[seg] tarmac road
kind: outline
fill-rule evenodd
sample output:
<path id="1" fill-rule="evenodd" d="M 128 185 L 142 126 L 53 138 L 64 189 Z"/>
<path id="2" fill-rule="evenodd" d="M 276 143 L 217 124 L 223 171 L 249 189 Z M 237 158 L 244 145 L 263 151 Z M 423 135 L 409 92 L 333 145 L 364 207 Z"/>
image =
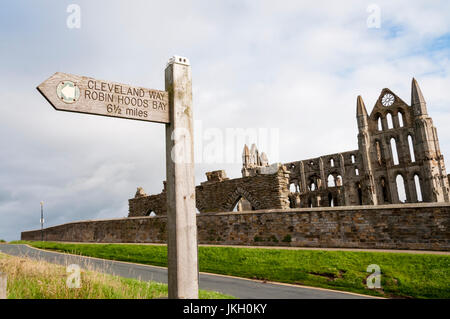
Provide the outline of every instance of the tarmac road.
<path id="1" fill-rule="evenodd" d="M 200 273 L 199 283 L 200 289 L 216 291 L 243 299 L 365 299 L 374 297 L 325 289 L 301 286 L 259 281 L 227 276 L 218 275 L 206 273 Z M 0 244 L 0 252 L 11 255 L 32 258 L 62 265 L 77 264 L 82 268 L 97 271 L 129 278 L 134 278 L 146 281 L 150 280 L 163 283 L 167 283 L 167 268 L 124 262 L 107 260 L 96 258 L 79 256 L 37 249 L 26 245 Z"/>

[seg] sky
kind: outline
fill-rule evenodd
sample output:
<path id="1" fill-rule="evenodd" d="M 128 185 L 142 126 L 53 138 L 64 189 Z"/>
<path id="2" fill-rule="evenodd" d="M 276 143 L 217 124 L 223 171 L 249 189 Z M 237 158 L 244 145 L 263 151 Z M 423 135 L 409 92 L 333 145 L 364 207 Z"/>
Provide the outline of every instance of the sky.
<path id="1" fill-rule="evenodd" d="M 195 172 L 197 185 L 206 180 L 204 172 L 222 169 L 232 178 L 240 176 L 243 140 L 232 138 L 231 132 L 249 132 L 246 144 L 257 143 L 260 151 L 265 151 L 270 162 L 288 162 L 357 149 L 356 97 L 362 95 L 369 113 L 383 88 L 389 88 L 409 104 L 412 76 L 418 80 L 439 135 L 441 149 L 447 164 L 450 151 L 450 1 L 409 1 L 252 1 L 248 0 L 208 1 L 102 1 L 2 0 L 0 6 L 0 238 L 7 240 L 20 239 L 20 232 L 40 228 L 40 202 L 44 201 L 45 226 L 51 226 L 72 221 L 125 217 L 128 213 L 128 199 L 133 197 L 139 185 L 149 194 L 161 192 L 165 175 L 165 127 L 161 124 L 55 111 L 35 88 L 57 71 L 155 89 L 164 89 L 164 68 L 172 55 L 188 56 L 192 69 L 196 161 Z"/>

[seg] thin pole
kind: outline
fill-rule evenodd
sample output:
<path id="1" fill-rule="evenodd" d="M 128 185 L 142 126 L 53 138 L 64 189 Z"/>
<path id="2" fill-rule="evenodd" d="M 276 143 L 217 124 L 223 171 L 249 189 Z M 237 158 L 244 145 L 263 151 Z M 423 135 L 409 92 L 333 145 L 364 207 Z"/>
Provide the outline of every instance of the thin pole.
<path id="1" fill-rule="evenodd" d="M 43 203 L 44 205 L 43 201 L 40 202 L 41 208 L 41 217 L 40 221 L 41 225 L 41 241 L 43 241 L 43 226 L 44 222 L 43 215 Z"/>

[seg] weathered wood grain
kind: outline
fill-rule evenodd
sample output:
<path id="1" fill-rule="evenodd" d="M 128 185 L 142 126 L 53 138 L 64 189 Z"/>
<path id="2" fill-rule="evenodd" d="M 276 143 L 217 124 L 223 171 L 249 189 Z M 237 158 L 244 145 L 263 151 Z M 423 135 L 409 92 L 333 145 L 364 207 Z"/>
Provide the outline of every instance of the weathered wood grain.
<path id="1" fill-rule="evenodd" d="M 43 95 L 56 110 L 75 112 L 146 121 L 164 123 L 169 123 L 169 110 L 168 93 L 163 91 L 131 86 L 114 82 L 99 80 L 87 77 L 68 74 L 57 72 L 52 76 L 37 87 L 38 91 Z M 57 89 L 58 85 L 63 85 L 69 81 L 79 88 L 79 97 L 68 102 L 58 96 Z M 71 89 L 65 92 L 72 93 Z"/>
<path id="2" fill-rule="evenodd" d="M 176 57 L 167 67 L 165 71 L 166 90 L 169 92 L 171 123 L 166 125 L 166 159 L 167 189 L 167 219 L 168 241 L 168 280 L 169 298 L 186 299 L 198 299 L 198 259 L 196 215 L 193 132 L 192 93 L 191 70 L 186 58 Z"/>

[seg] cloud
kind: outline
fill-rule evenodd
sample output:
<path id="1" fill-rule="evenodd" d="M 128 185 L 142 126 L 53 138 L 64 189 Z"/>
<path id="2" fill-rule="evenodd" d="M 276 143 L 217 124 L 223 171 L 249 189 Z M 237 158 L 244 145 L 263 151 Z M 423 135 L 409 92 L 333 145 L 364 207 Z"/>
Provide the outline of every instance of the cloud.
<path id="1" fill-rule="evenodd" d="M 185 55 L 191 59 L 193 78 L 194 118 L 201 122 L 204 130 L 210 128 L 224 132 L 229 128 L 277 128 L 280 134 L 279 155 L 283 163 L 357 148 L 356 96 L 361 94 L 368 108 L 373 106 L 382 88 L 389 87 L 409 104 L 411 79 L 414 75 L 419 81 L 439 135 L 443 154 L 450 154 L 449 136 L 450 66 L 449 62 L 450 4 L 446 1 L 377 1 L 381 15 L 381 29 L 367 29 L 367 6 L 372 2 L 350 1 L 318 1 L 311 2 L 281 1 L 276 4 L 272 1 L 133 1 L 132 5 L 125 1 L 79 1 L 82 20 L 81 29 L 67 29 L 66 2 L 41 1 L 40 5 L 31 6 L 25 1 L 7 1 L 0 12 L 1 58 L 0 97 L 0 162 L 0 238 L 17 239 L 21 230 L 39 228 L 39 201 L 44 200 L 47 225 L 83 219 L 119 217 L 127 215 L 127 199 L 133 196 L 136 186 L 142 186 L 147 193 L 160 193 L 165 177 L 164 125 L 56 112 L 34 88 L 56 71 L 71 73 L 158 89 L 164 89 L 164 66 L 171 54 Z M 241 163 L 203 164 L 196 165 L 196 182 L 205 181 L 205 171 L 225 168 L 230 177 L 240 176 Z M 236 153 L 242 152 L 242 145 L 236 145 Z"/>

